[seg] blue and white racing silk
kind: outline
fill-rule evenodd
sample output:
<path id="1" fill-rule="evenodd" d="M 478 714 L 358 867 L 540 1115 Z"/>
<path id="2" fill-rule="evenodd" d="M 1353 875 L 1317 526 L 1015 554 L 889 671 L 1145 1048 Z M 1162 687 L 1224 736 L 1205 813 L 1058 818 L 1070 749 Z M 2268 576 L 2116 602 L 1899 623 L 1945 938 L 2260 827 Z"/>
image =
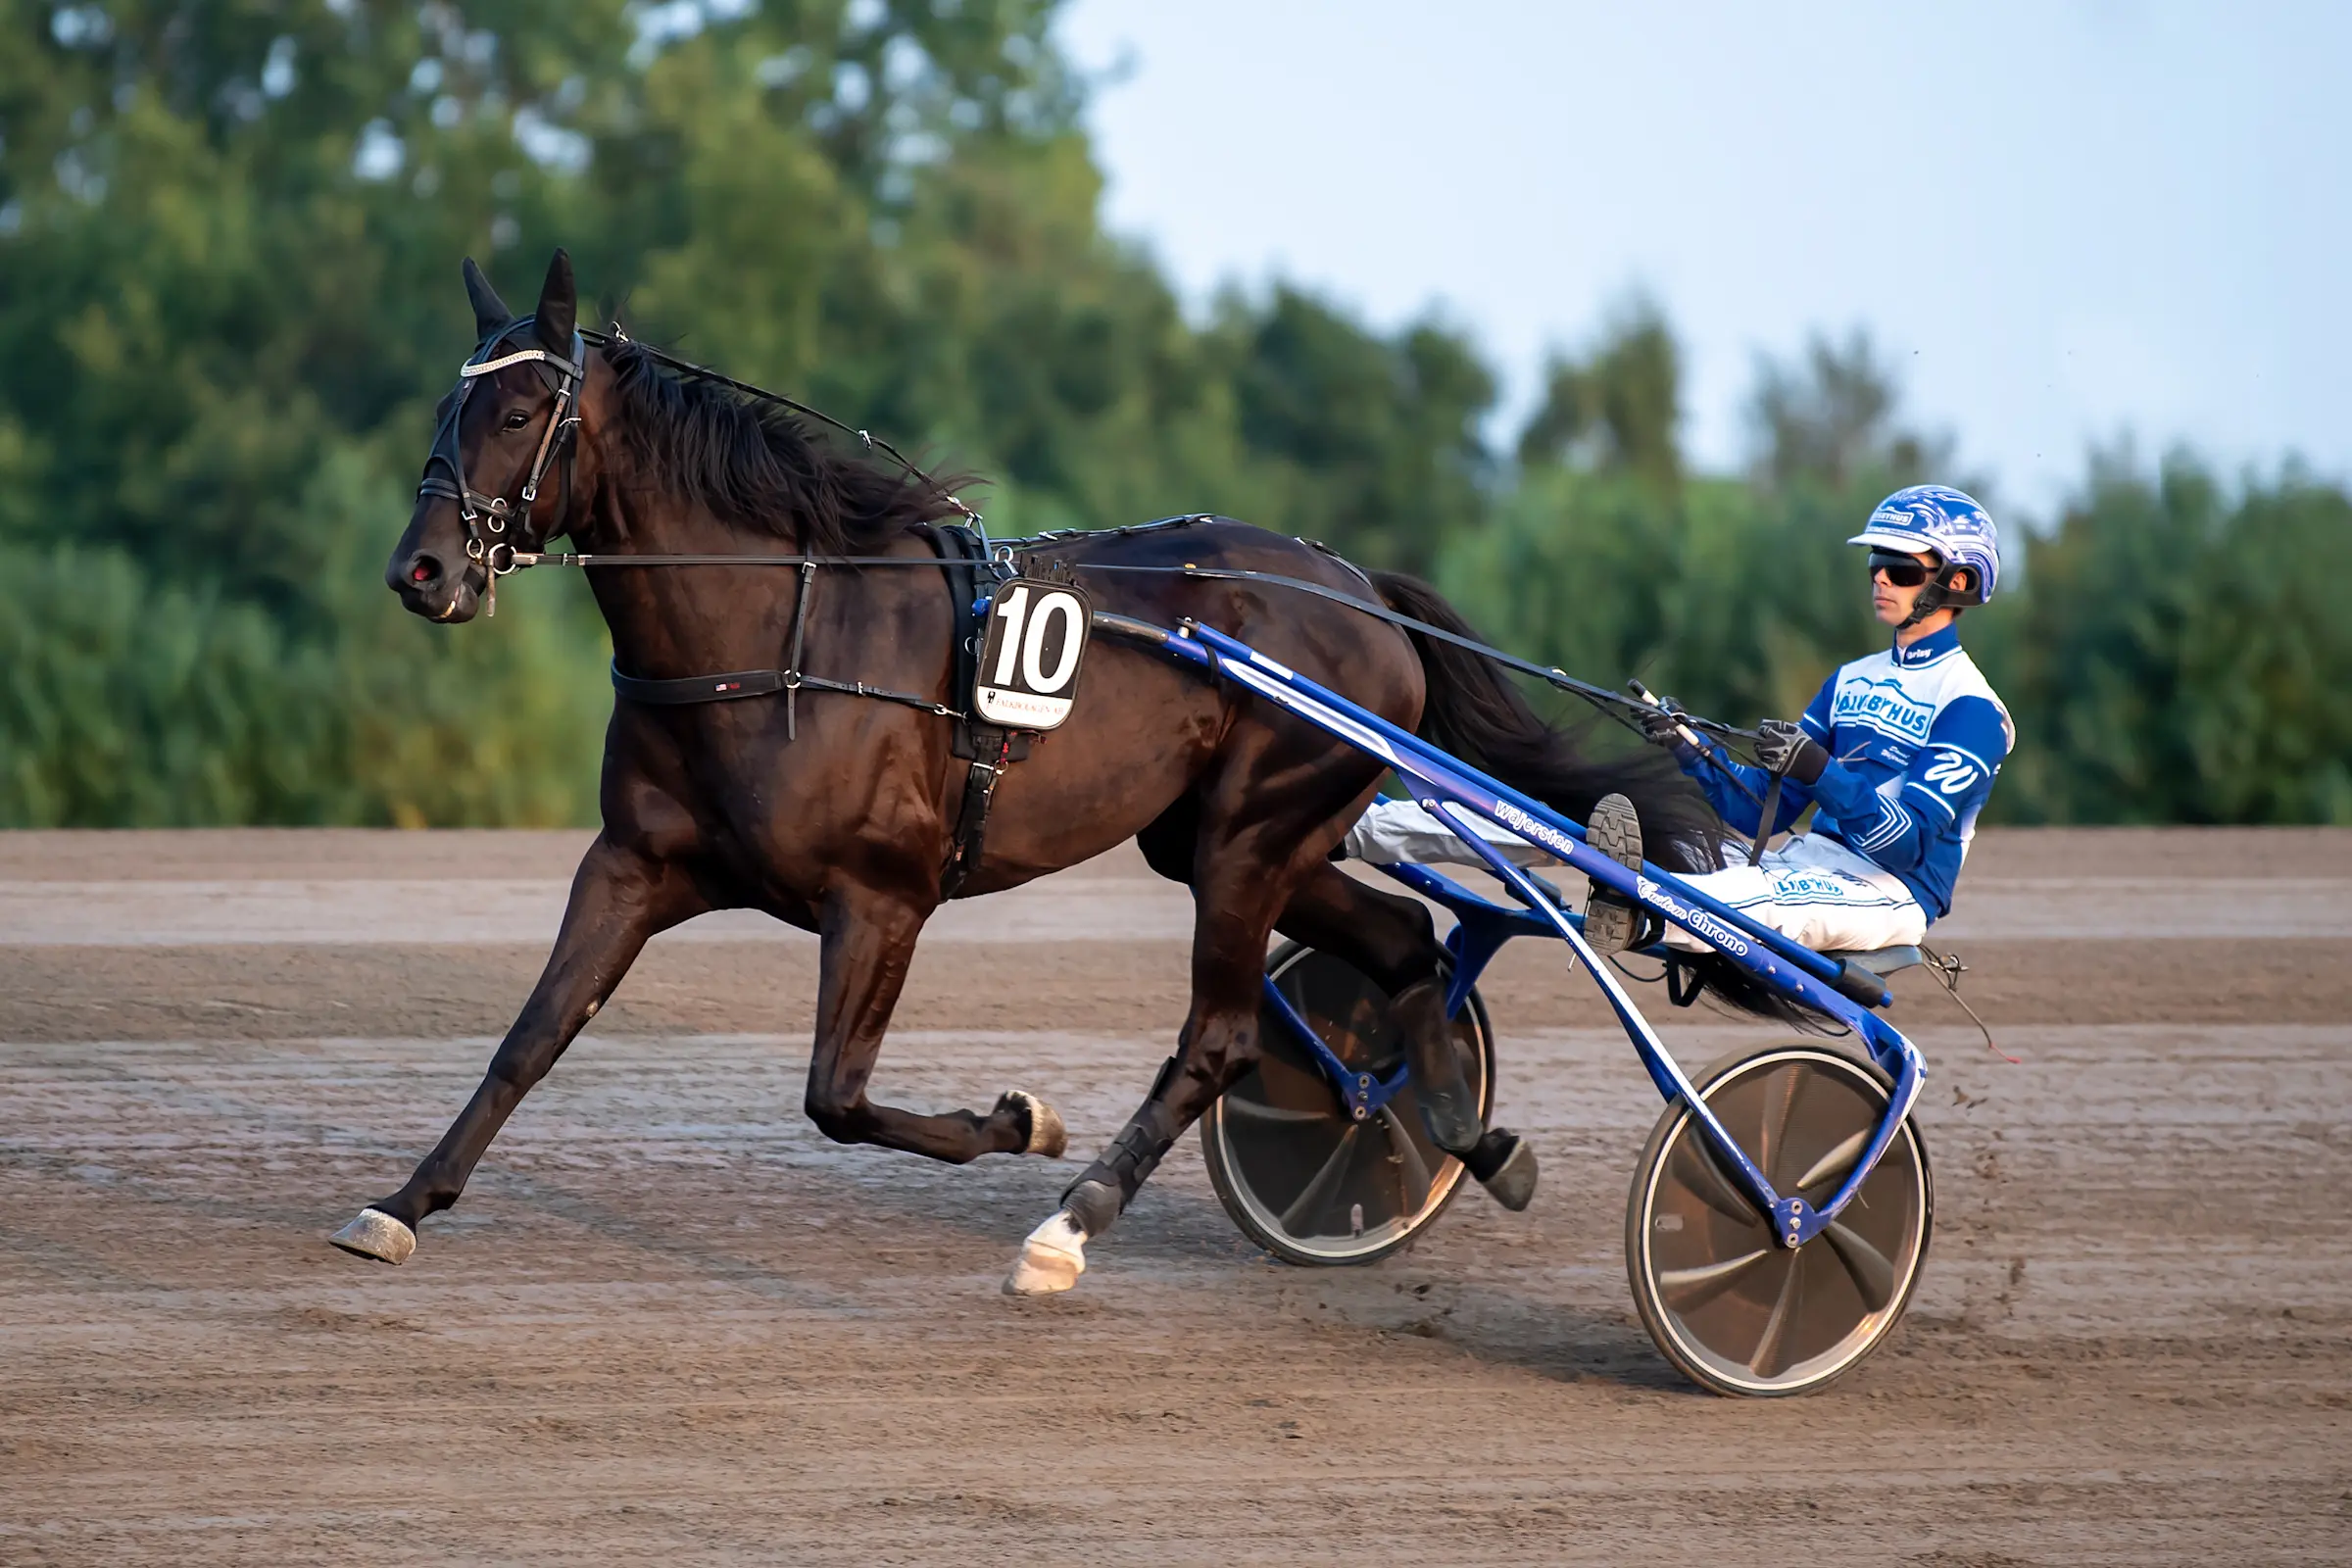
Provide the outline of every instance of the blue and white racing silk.
<path id="1" fill-rule="evenodd" d="M 1784 830 L 1810 803 L 1819 808 L 1808 837 L 1830 839 L 1901 881 L 1930 921 L 1946 914 L 1977 818 L 2016 736 L 2006 709 L 1947 626 L 1921 640 L 1847 663 L 1832 675 L 1799 719 L 1803 729 L 1832 754 L 1815 785 L 1786 779 L 1773 831 Z M 1700 758 L 1685 749 L 1684 762 L 1731 827 L 1753 835 L 1770 777 L 1760 768 Z M 1756 795 L 1752 801 L 1722 776 L 1728 767 Z"/>

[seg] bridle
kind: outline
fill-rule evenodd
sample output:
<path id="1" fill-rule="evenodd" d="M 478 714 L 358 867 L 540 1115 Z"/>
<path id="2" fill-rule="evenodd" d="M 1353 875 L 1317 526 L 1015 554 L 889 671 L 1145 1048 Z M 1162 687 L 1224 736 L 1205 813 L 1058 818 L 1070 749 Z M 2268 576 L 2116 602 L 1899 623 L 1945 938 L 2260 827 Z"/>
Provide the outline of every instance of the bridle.
<path id="1" fill-rule="evenodd" d="M 515 569 L 516 541 L 505 537 L 511 517 L 517 521 L 516 538 L 533 545 L 541 541 L 526 538 L 529 521 L 550 465 L 561 451 L 564 461 L 563 495 L 554 535 L 569 508 L 580 392 L 585 376 L 585 340 L 576 327 L 571 336 L 571 357 L 566 360 L 541 346 L 498 353 L 518 331 L 535 328 L 534 317 L 517 318 L 489 335 L 461 368 L 448 411 L 437 427 L 417 492 L 417 498 L 438 497 L 458 503 L 466 537 L 466 558 L 485 570 L 485 610 L 494 616 L 497 578 Z M 540 364 L 542 380 L 550 381 L 556 398 L 516 504 L 502 496 L 474 491 L 465 473 L 460 432 L 463 411 L 475 380 L 523 362 Z"/>

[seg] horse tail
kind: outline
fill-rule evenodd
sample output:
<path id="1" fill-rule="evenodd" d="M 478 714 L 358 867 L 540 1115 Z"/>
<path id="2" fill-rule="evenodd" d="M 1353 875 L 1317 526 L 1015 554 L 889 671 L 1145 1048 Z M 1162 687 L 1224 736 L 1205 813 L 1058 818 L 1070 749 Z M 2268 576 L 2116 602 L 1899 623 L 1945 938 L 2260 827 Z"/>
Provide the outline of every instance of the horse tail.
<path id="1" fill-rule="evenodd" d="M 1673 869 L 1715 869 L 1724 828 L 1701 793 L 1661 752 L 1647 748 L 1617 756 L 1592 756 L 1586 747 L 1596 720 L 1566 729 L 1544 721 L 1496 664 L 1477 654 L 1407 628 L 1424 669 L 1428 695 L 1417 734 L 1582 823 L 1599 799 L 1614 792 L 1631 799 L 1641 818 L 1648 859 Z M 1408 575 L 1376 571 L 1369 575 L 1384 604 L 1399 612 L 1476 642 L 1480 634 L 1430 584 Z"/>
<path id="2" fill-rule="evenodd" d="M 1615 792 L 1631 799 L 1642 826 L 1645 858 L 1672 870 L 1704 871 L 1720 868 L 1726 828 L 1702 793 L 1664 754 L 1649 748 L 1618 756 L 1591 756 L 1585 746 L 1598 719 L 1566 729 L 1544 721 L 1496 664 L 1473 652 L 1406 628 L 1423 666 L 1428 694 L 1417 734 L 1582 823 L 1601 797 Z M 1740 1010 L 1818 1029 L 1813 1014 L 1751 978 L 1718 953 L 1685 956 L 1709 995 Z M 1481 642 L 1478 631 L 1428 583 L 1403 573 L 1369 572 L 1374 588 L 1388 608 L 1456 635 Z"/>

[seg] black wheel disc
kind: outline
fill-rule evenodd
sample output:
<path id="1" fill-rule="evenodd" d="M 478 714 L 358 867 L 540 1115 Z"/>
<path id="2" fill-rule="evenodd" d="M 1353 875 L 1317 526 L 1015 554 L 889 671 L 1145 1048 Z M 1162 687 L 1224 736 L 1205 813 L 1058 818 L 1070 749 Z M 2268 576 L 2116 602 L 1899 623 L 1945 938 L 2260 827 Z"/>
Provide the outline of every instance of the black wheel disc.
<path id="1" fill-rule="evenodd" d="M 1628 1275 L 1645 1327 L 1670 1360 L 1700 1384 L 1725 1395 L 1788 1395 L 1815 1390 L 1849 1369 L 1885 1340 L 1908 1303 L 1933 1228 L 1933 1183 L 1924 1146 L 1908 1117 L 1852 1202 L 1825 1232 L 1793 1252 L 1777 1244 L 1771 1226 L 1713 1155 L 1702 1130 L 1680 1100 L 1667 1109 L 1648 1140 L 1630 1194 L 1627 1223 Z M 1884 1074 L 1836 1051 L 1808 1045 L 1779 1048 L 1720 1061 L 1692 1080 L 1705 1102 L 1779 1193 L 1826 1203 L 1852 1171 L 1889 1099 Z"/>
<path id="2" fill-rule="evenodd" d="M 1200 1125 L 1203 1153 L 1218 1199 L 1244 1232 L 1287 1262 L 1321 1265 L 1368 1262 L 1396 1250 L 1439 1215 L 1466 1174 L 1461 1164 L 1430 1142 L 1411 1084 L 1365 1121 L 1354 1121 L 1324 1069 L 1270 1006 L 1260 1015 L 1261 1061 L 1205 1113 Z M 1287 943 L 1270 959 L 1267 974 L 1348 1070 L 1384 1080 L 1404 1061 L 1404 1042 L 1392 1023 L 1389 996 L 1347 962 L 1317 950 Z M 1493 1105 L 1492 1042 L 1483 1005 L 1474 992 L 1452 1025 L 1456 1049 L 1483 1117 Z"/>

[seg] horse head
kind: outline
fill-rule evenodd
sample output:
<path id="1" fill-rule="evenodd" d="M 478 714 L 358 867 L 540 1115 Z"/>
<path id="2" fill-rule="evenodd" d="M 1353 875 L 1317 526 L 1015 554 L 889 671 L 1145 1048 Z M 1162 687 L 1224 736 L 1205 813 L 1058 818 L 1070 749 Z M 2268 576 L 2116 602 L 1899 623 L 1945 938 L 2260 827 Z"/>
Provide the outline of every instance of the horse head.
<path id="1" fill-rule="evenodd" d="M 441 623 L 470 620 L 517 551 L 535 551 L 571 526 L 575 498 L 593 478 L 593 456 L 583 465 L 576 437 L 589 391 L 587 349 L 576 329 L 576 287 L 568 256 L 560 248 L 553 257 L 538 304 L 530 317 L 514 317 L 470 257 L 464 264 L 464 280 L 474 311 L 479 342 L 436 412 L 436 428 L 410 521 L 390 556 L 385 580 L 410 611 Z"/>

